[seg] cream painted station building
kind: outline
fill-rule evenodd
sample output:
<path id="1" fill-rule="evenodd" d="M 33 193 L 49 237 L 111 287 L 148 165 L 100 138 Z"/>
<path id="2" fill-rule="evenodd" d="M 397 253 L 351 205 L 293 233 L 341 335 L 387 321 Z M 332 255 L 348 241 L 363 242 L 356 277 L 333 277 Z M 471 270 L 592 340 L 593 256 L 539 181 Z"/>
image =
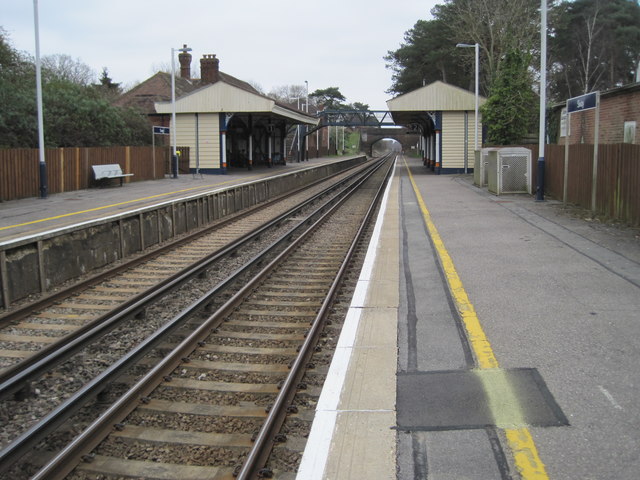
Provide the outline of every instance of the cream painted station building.
<path id="1" fill-rule="evenodd" d="M 475 95 L 469 91 L 438 81 L 430 84 L 387 101 L 387 105 L 394 121 L 397 125 L 404 125 L 421 133 L 421 141 L 419 147 L 422 153 L 424 164 L 438 173 L 462 173 L 473 170 L 475 134 L 477 134 L 477 149 L 482 146 L 482 123 L 480 118 L 475 126 Z M 483 97 L 478 98 L 481 106 L 487 100 Z"/>
<path id="2" fill-rule="evenodd" d="M 225 173 L 229 167 L 250 168 L 257 164 L 284 163 L 287 151 L 287 137 L 297 126 L 318 127 L 319 119 L 263 95 L 249 84 L 219 70 L 219 61 L 215 55 L 205 55 L 200 61 L 201 78 L 197 84 L 188 83 L 191 87 L 175 101 L 176 125 L 171 120 L 171 128 L 175 128 L 177 145 L 189 148 L 189 169 L 205 173 Z M 419 148 L 425 165 L 438 173 L 462 173 L 473 169 L 475 140 L 477 134 L 477 147 L 482 146 L 482 124 L 480 120 L 475 124 L 475 95 L 467 90 L 439 81 L 386 101 L 394 124 L 408 127 L 420 134 Z M 172 101 L 155 101 L 156 114 L 171 117 Z M 191 55 L 180 54 L 181 78 L 191 83 L 188 75 Z M 480 106 L 487 100 L 482 97 L 478 97 Z M 306 147 L 302 143 L 297 150 L 304 151 Z"/>
<path id="3" fill-rule="evenodd" d="M 205 173 L 225 173 L 229 166 L 250 168 L 258 163 L 269 164 L 284 162 L 286 151 L 286 136 L 296 125 L 317 126 L 318 119 L 298 110 L 290 108 L 260 93 L 248 84 L 218 70 L 219 60 L 213 55 L 207 55 L 201 61 L 202 87 L 182 96 L 175 101 L 176 125 L 170 124 L 175 130 L 177 145 L 189 147 L 190 169 Z M 155 102 L 155 109 L 158 114 L 172 114 L 172 101 Z"/>

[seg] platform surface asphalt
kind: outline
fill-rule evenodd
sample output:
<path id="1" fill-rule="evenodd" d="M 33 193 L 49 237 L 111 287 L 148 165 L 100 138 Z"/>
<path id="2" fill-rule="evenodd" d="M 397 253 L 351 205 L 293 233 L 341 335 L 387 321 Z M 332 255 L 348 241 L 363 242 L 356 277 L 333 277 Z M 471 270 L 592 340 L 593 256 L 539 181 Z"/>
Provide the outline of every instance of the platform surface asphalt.
<path id="1" fill-rule="evenodd" d="M 438 176 L 427 172 L 418 160 L 400 157 L 388 197 L 381 233 L 369 250 L 377 253 L 365 270 L 367 293 L 354 300 L 361 322 L 342 346 L 354 353 L 334 369 L 344 379 L 338 388 L 331 378 L 327 381 L 338 398 L 319 400 L 322 428 L 312 429 L 299 479 L 428 479 L 432 480 L 553 479 L 639 479 L 640 462 L 640 230 L 617 227 L 593 221 L 555 201 L 536 202 L 528 195 L 494 196 L 472 185 L 472 175 Z M 397 331 L 397 355 L 392 369 L 380 361 L 391 344 L 389 326 Z"/>
<path id="2" fill-rule="evenodd" d="M 50 195 L 46 198 L 29 198 L 0 202 L 0 243 L 26 236 L 41 233 L 87 221 L 142 208 L 164 202 L 220 189 L 234 185 L 317 165 L 351 158 L 350 157 L 324 157 L 301 162 L 290 162 L 285 165 L 276 165 L 271 168 L 261 165 L 255 167 L 250 171 L 246 169 L 229 169 L 226 175 L 203 175 L 181 174 L 176 178 L 167 177 L 163 179 L 126 183 L 121 188 L 116 180 L 106 188 L 93 188 Z"/>

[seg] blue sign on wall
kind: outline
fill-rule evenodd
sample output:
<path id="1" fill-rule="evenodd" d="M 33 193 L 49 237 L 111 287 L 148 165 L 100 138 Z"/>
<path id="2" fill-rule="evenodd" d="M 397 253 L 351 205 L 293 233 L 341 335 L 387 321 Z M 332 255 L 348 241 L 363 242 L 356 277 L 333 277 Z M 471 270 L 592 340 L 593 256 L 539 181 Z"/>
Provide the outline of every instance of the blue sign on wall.
<path id="1" fill-rule="evenodd" d="M 153 133 L 156 134 L 160 134 L 169 135 L 170 133 L 170 128 L 168 127 L 157 126 L 153 126 Z"/>
<path id="2" fill-rule="evenodd" d="M 587 110 L 595 108 L 597 105 L 597 96 L 599 92 L 593 92 L 588 94 L 577 97 L 572 98 L 567 101 L 567 112 L 571 113 L 579 111 Z"/>

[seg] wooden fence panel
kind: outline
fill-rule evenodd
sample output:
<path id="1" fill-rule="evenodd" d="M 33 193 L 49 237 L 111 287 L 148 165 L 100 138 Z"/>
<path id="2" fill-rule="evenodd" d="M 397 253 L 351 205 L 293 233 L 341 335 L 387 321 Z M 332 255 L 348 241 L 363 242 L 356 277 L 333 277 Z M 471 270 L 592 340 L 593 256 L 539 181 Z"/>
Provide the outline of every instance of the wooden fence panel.
<path id="1" fill-rule="evenodd" d="M 562 199 L 564 187 L 564 150 L 563 146 L 557 145 L 546 145 L 545 148 L 545 186 L 544 184 L 545 195 L 549 195 L 555 198 Z"/>
<path id="2" fill-rule="evenodd" d="M 634 224 L 640 224 L 640 145 L 624 144 L 613 144 L 611 145 L 600 145 L 599 150 L 598 173 L 598 181 L 596 201 L 597 212 L 611 218 L 619 219 Z"/>
<path id="3" fill-rule="evenodd" d="M 165 168 L 170 158 L 170 148 L 165 146 L 155 147 L 155 170 L 152 146 L 134 147 L 81 147 L 50 149 L 45 149 L 45 160 L 47 168 L 48 193 L 52 194 L 89 188 L 94 184 L 91 165 L 119 164 L 125 173 L 134 173 L 134 177 L 128 177 L 125 181 L 138 181 L 164 178 L 170 172 Z M 0 201 L 40 196 L 39 154 L 38 149 L 0 149 Z M 189 147 L 181 147 L 182 154 L 181 163 L 188 173 L 189 159 Z"/>
<path id="4" fill-rule="evenodd" d="M 624 202 L 621 204 L 620 217 L 631 224 L 640 225 L 640 145 L 626 144 L 621 144 L 621 159 L 622 163 L 621 168 L 621 196 Z"/>
<path id="5" fill-rule="evenodd" d="M 640 225 L 640 145 L 630 144 L 600 144 L 598 152 L 598 175 L 596 195 L 596 213 L 635 225 Z M 567 202 L 591 210 L 593 156 L 593 144 L 573 144 L 569 146 L 567 192 Z M 565 151 L 564 145 L 545 145 L 545 195 L 562 201 L 564 193 L 564 173 Z M 521 145 L 532 150 L 532 184 L 534 194 L 537 181 L 538 145 Z"/>
<path id="6" fill-rule="evenodd" d="M 166 173 L 165 168 L 166 159 L 170 154 L 170 150 L 166 147 L 155 147 L 155 158 L 153 149 L 148 147 L 130 147 L 130 152 L 131 161 L 130 170 L 126 173 L 134 173 L 133 179 L 138 180 L 148 180 L 164 178 Z"/>
<path id="7" fill-rule="evenodd" d="M 64 186 L 64 158 L 62 149 L 45 149 L 45 159 L 47 170 L 47 184 L 48 194 L 53 194 L 63 192 L 65 191 Z"/>
<path id="8" fill-rule="evenodd" d="M 616 204 L 619 204 L 618 199 L 608 199 L 609 195 L 619 196 L 620 168 L 620 149 L 618 145 L 600 145 L 598 153 L 598 170 L 596 196 L 596 207 L 597 211 L 613 218 L 616 214 Z"/>
<path id="9" fill-rule="evenodd" d="M 73 191 L 83 189 L 87 186 L 85 179 L 86 173 L 82 167 L 82 149 L 77 147 L 73 148 L 67 148 L 63 149 L 65 164 L 65 191 Z"/>
<path id="10" fill-rule="evenodd" d="M 8 150 L 0 150 L 0 200 L 11 200 L 19 198 L 31 197 L 39 195 L 39 165 L 38 150 L 28 149 L 12 149 Z"/>
<path id="11" fill-rule="evenodd" d="M 567 202 L 589 208 L 591 204 L 592 176 L 593 156 L 593 145 L 581 144 L 576 144 L 569 147 L 567 194 Z M 562 200 L 562 195 L 557 199 Z"/>

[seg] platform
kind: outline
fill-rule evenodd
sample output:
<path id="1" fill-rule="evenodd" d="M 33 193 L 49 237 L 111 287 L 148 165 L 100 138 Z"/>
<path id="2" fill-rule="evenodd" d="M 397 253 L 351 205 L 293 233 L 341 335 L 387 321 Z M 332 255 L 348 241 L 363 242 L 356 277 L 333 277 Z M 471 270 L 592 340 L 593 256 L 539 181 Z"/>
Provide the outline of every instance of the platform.
<path id="1" fill-rule="evenodd" d="M 324 163 L 340 161 L 351 157 L 323 157 L 302 162 L 291 162 L 285 165 L 275 165 L 271 168 L 262 165 L 256 166 L 251 171 L 244 169 L 229 169 L 226 175 L 205 175 L 181 174 L 176 178 L 167 177 L 163 179 L 126 183 L 121 187 L 116 184 L 103 188 L 94 188 L 50 195 L 46 199 L 30 198 L 0 202 L 0 243 L 17 238 L 36 234 L 104 217 L 150 206 L 175 199 L 221 189 L 234 185 L 261 179 Z"/>
<path id="2" fill-rule="evenodd" d="M 530 195 L 493 196 L 471 184 L 471 175 L 439 176 L 428 173 L 419 161 L 400 157 L 357 290 L 322 397 L 297 480 L 322 479 L 540 479 L 635 478 L 639 469 L 640 379 L 637 369 L 640 357 L 640 231 L 609 226 L 573 215 L 556 201 L 535 202 Z"/>

